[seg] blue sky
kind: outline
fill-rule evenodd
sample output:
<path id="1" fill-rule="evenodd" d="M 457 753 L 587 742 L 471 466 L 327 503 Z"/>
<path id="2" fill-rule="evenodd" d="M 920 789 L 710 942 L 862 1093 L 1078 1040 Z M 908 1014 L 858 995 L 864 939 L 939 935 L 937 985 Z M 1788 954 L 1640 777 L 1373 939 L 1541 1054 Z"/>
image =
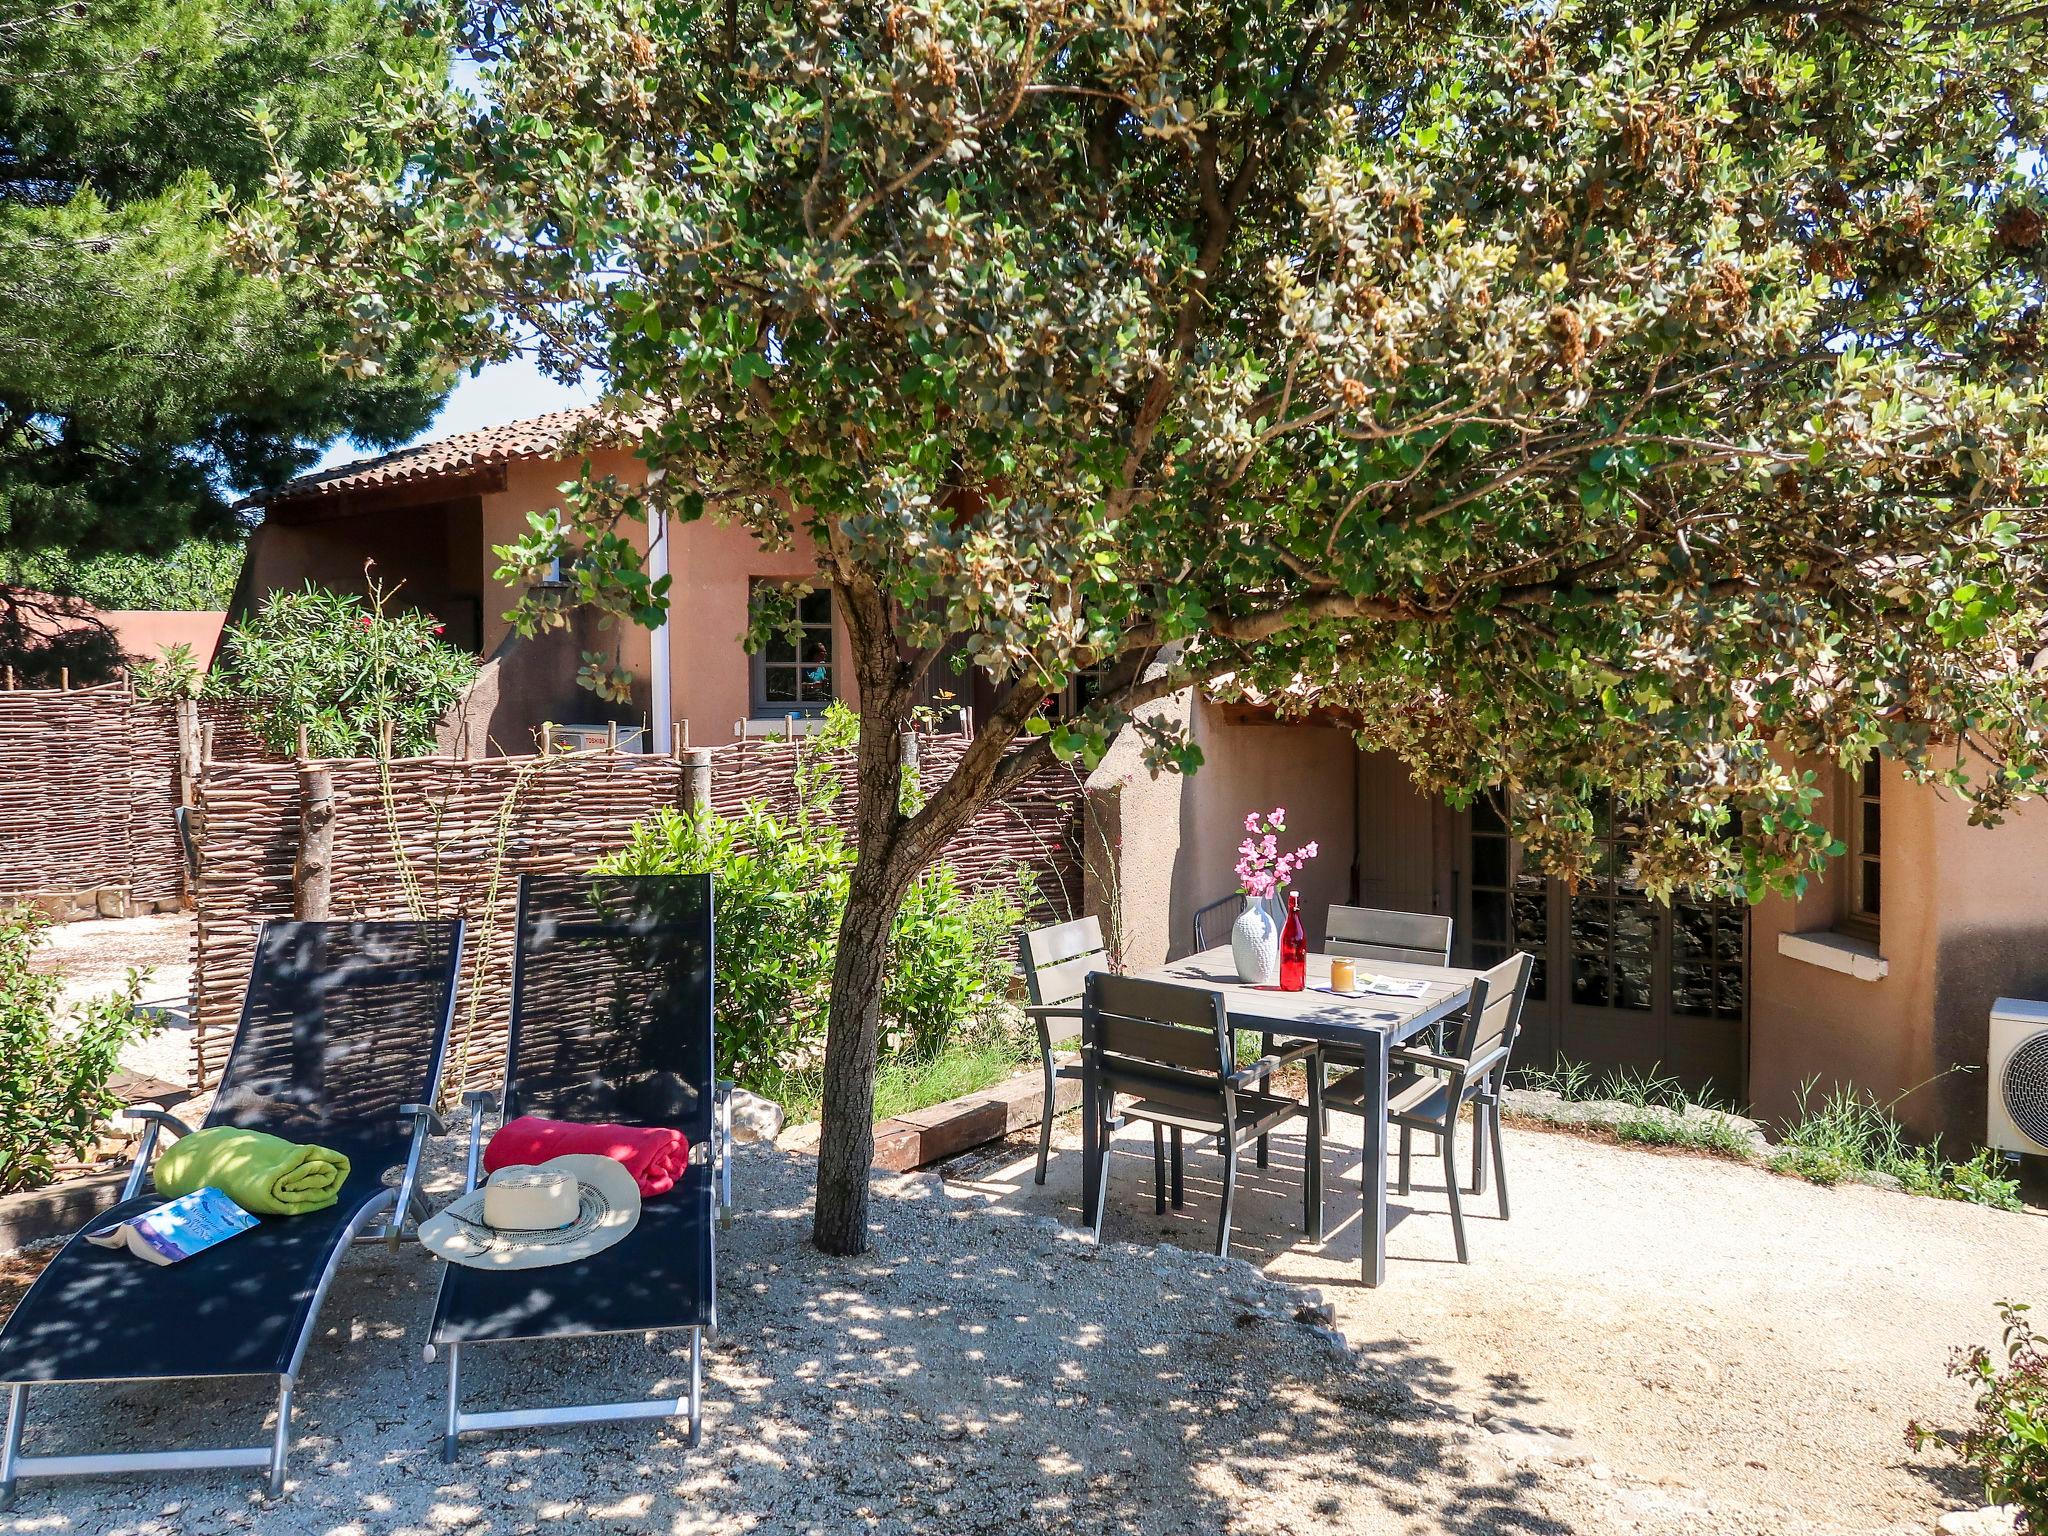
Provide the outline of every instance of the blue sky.
<path id="1" fill-rule="evenodd" d="M 462 378 L 431 425 L 414 441 L 422 441 L 516 420 L 592 401 L 597 392 L 594 382 L 575 387 L 564 386 L 542 375 L 529 359 L 521 358 L 487 368 L 474 377 Z M 320 469 L 340 465 L 387 450 L 366 449 L 345 438 L 332 444 L 320 462 Z"/>

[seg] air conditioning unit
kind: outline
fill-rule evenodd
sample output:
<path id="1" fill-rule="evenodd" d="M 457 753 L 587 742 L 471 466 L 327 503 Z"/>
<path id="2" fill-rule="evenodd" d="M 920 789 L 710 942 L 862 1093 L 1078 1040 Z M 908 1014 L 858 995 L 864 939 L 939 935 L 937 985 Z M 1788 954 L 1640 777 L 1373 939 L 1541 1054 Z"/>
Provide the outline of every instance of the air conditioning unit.
<path id="1" fill-rule="evenodd" d="M 1989 1021 L 1987 1143 L 2002 1151 L 2048 1156 L 2048 1001 L 2002 998 L 1995 1001 Z"/>

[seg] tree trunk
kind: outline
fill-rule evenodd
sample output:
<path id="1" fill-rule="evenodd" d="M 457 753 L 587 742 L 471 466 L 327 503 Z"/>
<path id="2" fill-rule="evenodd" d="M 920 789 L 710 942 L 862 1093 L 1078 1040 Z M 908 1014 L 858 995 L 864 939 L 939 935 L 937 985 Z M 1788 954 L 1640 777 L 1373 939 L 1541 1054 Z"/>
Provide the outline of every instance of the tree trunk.
<path id="1" fill-rule="evenodd" d="M 890 933 L 903 898 L 920 871 L 991 796 L 1003 754 L 1042 694 L 1017 688 L 913 819 L 902 811 L 903 732 L 915 697 L 915 677 L 905 672 L 880 594 L 856 581 L 836 588 L 845 595 L 848 631 L 861 691 L 860 737 L 856 751 L 855 861 L 838 939 L 828 1017 L 813 1242 L 826 1253 L 848 1257 L 865 1251 L 883 979 Z"/>
<path id="2" fill-rule="evenodd" d="M 818 1178 L 813 1231 L 813 1243 L 828 1254 L 851 1256 L 865 1251 L 873 1138 L 873 1106 L 879 1042 L 883 974 L 889 936 L 903 892 L 887 878 L 885 851 L 863 839 L 851 879 L 834 966 L 825 1059 Z"/>

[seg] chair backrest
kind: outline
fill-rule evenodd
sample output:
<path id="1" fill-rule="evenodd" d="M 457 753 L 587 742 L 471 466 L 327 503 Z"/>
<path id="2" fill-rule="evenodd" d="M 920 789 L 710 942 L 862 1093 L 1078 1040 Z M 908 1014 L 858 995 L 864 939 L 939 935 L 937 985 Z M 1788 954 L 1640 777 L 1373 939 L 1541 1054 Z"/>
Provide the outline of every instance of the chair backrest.
<path id="1" fill-rule="evenodd" d="M 1448 965 L 1452 939 L 1452 918 L 1444 915 L 1406 912 L 1334 904 L 1329 907 L 1324 948 L 1327 953 L 1357 958 L 1442 966 Z"/>
<path id="2" fill-rule="evenodd" d="M 1233 1036 L 1222 994 L 1213 990 L 1096 972 L 1087 978 L 1084 996 L 1084 1036 L 1092 1041 L 1093 1064 L 1106 1090 L 1132 1093 L 1202 1111 L 1212 1111 L 1225 1101 L 1226 1080 L 1235 1069 Z"/>
<path id="3" fill-rule="evenodd" d="M 715 1084 L 713 891 L 710 874 L 671 876 L 526 876 L 520 882 L 506 1084 L 507 1114 L 681 1129 L 695 1145 L 710 1143 Z"/>
<path id="4" fill-rule="evenodd" d="M 402 1105 L 435 1101 L 452 1016 L 464 925 L 453 921 L 270 921 L 260 929 L 239 1027 L 207 1124 L 262 1130 L 289 1140 L 318 1142 L 377 1170 L 403 1159 L 413 1126 L 399 1114 Z"/>
<path id="5" fill-rule="evenodd" d="M 1242 892 L 1235 892 L 1204 905 L 1194 913 L 1192 923 L 1195 952 L 1219 946 L 1229 941 L 1229 929 L 1243 909 L 1245 898 Z"/>
<path id="6" fill-rule="evenodd" d="M 1475 983 L 1473 1001 L 1462 1023 L 1459 1040 L 1453 1054 L 1470 1063 L 1481 1063 L 1499 1054 L 1512 1052 L 1533 967 L 1533 956 L 1519 951 L 1489 970 Z"/>
<path id="7" fill-rule="evenodd" d="M 1081 996 L 1088 974 L 1110 966 L 1098 916 L 1088 916 L 1023 933 L 1019 942 L 1019 963 L 1024 973 L 1029 1003 L 1043 1006 L 1069 1003 Z"/>

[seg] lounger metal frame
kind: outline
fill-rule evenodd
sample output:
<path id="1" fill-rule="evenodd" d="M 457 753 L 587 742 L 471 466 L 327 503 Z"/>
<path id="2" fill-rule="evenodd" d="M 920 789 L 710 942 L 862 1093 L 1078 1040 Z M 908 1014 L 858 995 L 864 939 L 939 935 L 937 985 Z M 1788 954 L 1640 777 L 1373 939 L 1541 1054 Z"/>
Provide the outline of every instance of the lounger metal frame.
<path id="1" fill-rule="evenodd" d="M 524 1409 L 465 1411 L 460 1408 L 461 1352 L 470 1345 L 446 1344 L 447 1386 L 441 1460 L 449 1465 L 457 1461 L 459 1436 L 464 1432 L 515 1429 L 688 1416 L 687 1446 L 698 1447 L 701 1437 L 703 1327 L 691 1326 L 689 1332 L 688 1392 L 682 1397 L 551 1405 Z M 716 1218 L 708 1228 L 712 1274 L 709 1334 L 717 1338 L 716 1244 L 718 1228 L 729 1223 L 732 1209 L 730 1136 L 732 1083 L 720 1081 L 714 1084 L 714 1138 L 708 1151 L 716 1196 Z M 472 1090 L 463 1097 L 471 1112 L 470 1140 L 465 1171 L 464 1193 L 475 1189 L 480 1175 L 483 1150 L 482 1127 L 487 1113 L 502 1110 L 501 1095 L 487 1090 Z M 422 1351 L 427 1364 L 437 1361 L 438 1347 L 430 1342 Z M 550 1342 L 545 1340 L 492 1340 L 487 1343 Z M 577 1337 L 603 1337 L 617 1334 L 593 1333 Z"/>
<path id="2" fill-rule="evenodd" d="M 241 1372 L 230 1376 L 115 1376 L 44 1383 L 7 1383 L 7 1425 L 0 1435 L 0 1512 L 12 1506 L 20 1479 L 255 1467 L 268 1468 L 268 1496 L 278 1498 L 284 1490 L 295 1387 L 327 1294 L 345 1256 L 358 1241 L 383 1241 L 396 1250 L 409 1214 L 416 1219 L 426 1209 L 417 1179 L 428 1133 L 446 1127 L 429 1105 L 407 1104 L 398 1112 L 414 1124 L 400 1185 L 369 1201 L 350 1222 L 346 1236 L 332 1247 L 285 1372 L 279 1375 L 276 1421 L 269 1444 L 229 1448 L 30 1456 L 20 1454 L 31 1385 L 62 1386 L 119 1384 L 152 1381 L 247 1379 Z M 141 1193 L 164 1126 L 183 1136 L 193 1129 L 167 1111 L 143 1108 L 126 1111 L 124 1118 L 147 1122 L 121 1198 L 125 1200 Z M 459 976 L 464 933 L 457 925 L 448 966 L 451 979 Z M 438 1026 L 444 1037 L 452 1024 L 456 987 L 450 984 Z M 437 1098 L 444 1054 L 437 1057 L 428 1099 Z M 364 1230 L 380 1216 L 384 1224 L 373 1233 Z"/>

